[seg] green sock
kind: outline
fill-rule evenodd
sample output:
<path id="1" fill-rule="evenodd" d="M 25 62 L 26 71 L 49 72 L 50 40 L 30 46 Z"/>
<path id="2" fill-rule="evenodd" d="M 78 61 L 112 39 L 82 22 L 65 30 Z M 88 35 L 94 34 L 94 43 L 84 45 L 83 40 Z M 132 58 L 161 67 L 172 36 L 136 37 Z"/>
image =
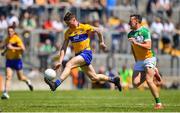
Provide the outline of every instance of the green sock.
<path id="1" fill-rule="evenodd" d="M 160 98 L 155 98 L 156 103 L 161 103 L 160 100 Z"/>

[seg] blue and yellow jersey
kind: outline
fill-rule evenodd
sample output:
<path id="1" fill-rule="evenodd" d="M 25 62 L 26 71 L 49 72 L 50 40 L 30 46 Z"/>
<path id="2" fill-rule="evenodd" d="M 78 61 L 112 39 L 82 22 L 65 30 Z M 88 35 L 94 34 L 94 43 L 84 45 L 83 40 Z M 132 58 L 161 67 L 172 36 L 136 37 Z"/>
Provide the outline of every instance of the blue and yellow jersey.
<path id="1" fill-rule="evenodd" d="M 91 25 L 87 24 L 81 24 L 81 23 L 75 28 L 69 28 L 65 33 L 65 40 L 70 40 L 72 45 L 75 52 L 76 53 L 78 53 L 86 49 L 87 50 L 91 50 L 90 43 L 89 33 L 90 31 L 94 31 L 94 29 Z"/>
<path id="2" fill-rule="evenodd" d="M 22 50 L 17 50 L 7 49 L 6 55 L 6 59 L 10 59 L 11 60 L 16 59 L 20 59 L 22 56 Z M 11 37 L 7 37 L 5 40 L 5 43 L 8 44 L 10 43 L 11 44 L 18 47 L 22 47 L 23 45 L 23 43 L 19 36 L 15 35 L 14 36 L 10 38 Z"/>

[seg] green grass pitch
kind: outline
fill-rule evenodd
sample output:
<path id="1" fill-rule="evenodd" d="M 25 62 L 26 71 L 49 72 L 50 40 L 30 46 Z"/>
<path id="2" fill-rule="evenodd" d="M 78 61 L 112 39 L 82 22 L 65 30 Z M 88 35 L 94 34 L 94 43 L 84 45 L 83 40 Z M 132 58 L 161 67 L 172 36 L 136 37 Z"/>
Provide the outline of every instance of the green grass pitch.
<path id="1" fill-rule="evenodd" d="M 11 91 L 10 94 L 10 99 L 8 100 L 0 100 L 0 110 L 3 112 L 157 112 L 161 111 L 170 112 L 180 112 L 180 90 L 161 90 L 161 100 L 164 105 L 164 109 L 160 110 L 154 110 L 153 108 L 154 104 L 154 100 L 152 96 L 151 95 L 149 90 L 139 91 L 141 90 L 132 90 L 120 92 L 116 90 L 73 90 L 67 91 L 63 90 L 59 90 L 55 92 L 47 91 L 36 91 L 32 92 L 26 91 Z"/>

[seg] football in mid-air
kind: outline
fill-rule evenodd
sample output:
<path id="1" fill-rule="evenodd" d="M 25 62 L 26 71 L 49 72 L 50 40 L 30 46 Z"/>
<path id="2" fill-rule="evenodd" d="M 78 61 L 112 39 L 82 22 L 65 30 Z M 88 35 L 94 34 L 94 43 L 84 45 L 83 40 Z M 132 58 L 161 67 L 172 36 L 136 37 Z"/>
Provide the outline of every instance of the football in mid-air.
<path id="1" fill-rule="evenodd" d="M 56 78 L 56 71 L 50 68 L 49 68 L 45 70 L 44 73 L 44 77 L 50 80 L 52 80 Z"/>

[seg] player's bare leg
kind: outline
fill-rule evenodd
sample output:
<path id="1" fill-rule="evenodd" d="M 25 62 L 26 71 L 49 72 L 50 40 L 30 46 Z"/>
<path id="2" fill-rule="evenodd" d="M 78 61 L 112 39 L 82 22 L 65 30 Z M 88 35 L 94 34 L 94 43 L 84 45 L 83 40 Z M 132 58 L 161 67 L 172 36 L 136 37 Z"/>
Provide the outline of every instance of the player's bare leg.
<path id="1" fill-rule="evenodd" d="M 114 83 L 117 87 L 120 92 L 121 90 L 120 78 L 119 77 L 111 78 L 103 74 L 96 74 L 96 73 L 92 65 L 91 64 L 87 66 L 83 66 L 82 68 L 84 71 L 89 77 L 92 81 L 108 81 Z"/>
<path id="2" fill-rule="evenodd" d="M 85 62 L 82 56 L 79 55 L 74 57 L 69 61 L 68 61 L 63 71 L 60 76 L 60 79 L 58 79 L 54 82 L 49 80 L 45 78 L 44 77 L 45 82 L 49 85 L 51 90 L 54 91 L 55 91 L 58 86 L 67 78 L 70 74 L 71 69 L 79 66 L 85 65 Z"/>
<path id="3" fill-rule="evenodd" d="M 159 96 L 159 92 L 158 89 L 153 80 L 153 78 L 155 74 L 155 72 L 153 68 L 146 67 L 146 81 L 150 89 L 153 96 L 154 97 L 156 102 L 155 109 L 161 109 L 162 108 L 162 104 L 161 104 Z"/>
<path id="4" fill-rule="evenodd" d="M 146 78 L 145 76 L 146 76 L 144 71 L 134 71 L 133 73 L 132 80 L 133 86 L 137 88 L 138 87 L 143 83 L 145 83 L 143 82 L 147 79 Z"/>
<path id="5" fill-rule="evenodd" d="M 156 68 L 154 68 L 155 74 L 156 79 L 160 82 L 162 81 L 162 78 L 159 72 L 158 68 L 154 67 Z"/>
<path id="6" fill-rule="evenodd" d="M 24 77 L 23 70 L 17 70 L 16 72 L 19 80 L 24 81 L 28 86 L 31 92 L 32 90 L 33 92 L 33 87 L 31 82 L 25 75 Z"/>
<path id="7" fill-rule="evenodd" d="M 3 95 L 2 94 L 1 99 L 9 99 L 8 91 L 9 91 L 11 81 L 12 77 L 13 71 L 11 68 L 7 67 L 6 70 L 6 74 L 5 85 Z"/>

